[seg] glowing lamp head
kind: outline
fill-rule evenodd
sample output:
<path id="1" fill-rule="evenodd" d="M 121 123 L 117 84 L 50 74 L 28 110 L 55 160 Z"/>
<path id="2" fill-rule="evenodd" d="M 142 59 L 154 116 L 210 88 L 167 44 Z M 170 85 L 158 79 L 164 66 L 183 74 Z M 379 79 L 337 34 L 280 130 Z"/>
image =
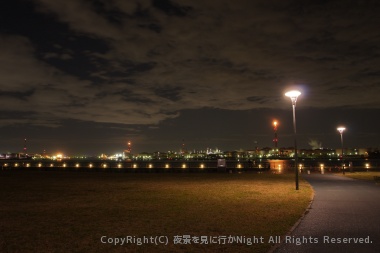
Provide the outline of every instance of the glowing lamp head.
<path id="1" fill-rule="evenodd" d="M 344 127 L 338 127 L 337 129 L 340 134 L 342 134 L 344 132 L 346 128 Z"/>
<path id="2" fill-rule="evenodd" d="M 291 100 L 293 104 L 295 104 L 299 95 L 301 95 L 301 92 L 297 90 L 291 90 L 293 91 L 289 91 L 285 93 L 285 96 L 289 97 Z"/>

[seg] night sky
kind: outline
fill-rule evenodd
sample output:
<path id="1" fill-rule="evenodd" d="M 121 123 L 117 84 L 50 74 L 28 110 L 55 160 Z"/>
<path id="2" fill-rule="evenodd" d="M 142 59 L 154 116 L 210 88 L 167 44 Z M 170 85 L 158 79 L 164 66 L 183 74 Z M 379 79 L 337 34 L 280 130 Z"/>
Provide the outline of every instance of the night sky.
<path id="1" fill-rule="evenodd" d="M 293 0 L 95 0 L 2 0 L 0 11 L 0 153 L 22 151 L 26 137 L 28 152 L 35 153 L 62 151 L 67 154 L 92 154 L 120 152 L 125 149 L 128 140 L 133 141 L 132 152 L 179 151 L 183 141 L 188 150 L 214 148 L 233 150 L 273 147 L 272 120 L 279 120 L 279 147 L 293 147 L 291 100 L 283 95 L 289 88 L 298 88 L 302 93 L 296 106 L 298 142 L 300 148 L 310 148 L 309 142 L 313 140 L 325 148 L 340 148 L 340 136 L 336 129 L 340 124 L 345 126 L 344 140 L 347 147 L 380 147 L 379 95 L 380 90 L 380 0 L 321 0 L 317 1 Z"/>

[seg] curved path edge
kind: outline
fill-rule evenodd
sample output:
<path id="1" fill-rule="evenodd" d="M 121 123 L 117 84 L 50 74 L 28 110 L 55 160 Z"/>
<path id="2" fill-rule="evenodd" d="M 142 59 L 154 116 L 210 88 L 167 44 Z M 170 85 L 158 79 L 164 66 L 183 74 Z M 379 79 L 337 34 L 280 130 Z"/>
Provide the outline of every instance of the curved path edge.
<path id="1" fill-rule="evenodd" d="M 309 182 L 305 181 L 311 186 L 313 193 L 312 191 L 311 199 L 309 204 L 301 216 L 285 235 L 282 235 L 281 238 L 281 243 L 277 243 L 272 246 L 271 247 L 268 251 L 267 253 L 272 253 L 276 251 L 283 243 L 285 237 L 291 234 L 299 225 L 305 217 L 309 212 L 313 203 L 315 195 L 315 191 L 314 189 Z"/>

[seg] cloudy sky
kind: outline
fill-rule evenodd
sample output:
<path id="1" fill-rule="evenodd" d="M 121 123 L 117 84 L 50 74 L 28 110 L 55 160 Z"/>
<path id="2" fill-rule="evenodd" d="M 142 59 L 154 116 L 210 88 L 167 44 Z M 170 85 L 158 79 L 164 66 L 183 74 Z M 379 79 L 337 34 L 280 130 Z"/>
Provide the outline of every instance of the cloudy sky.
<path id="1" fill-rule="evenodd" d="M 179 150 L 183 141 L 189 150 L 219 147 L 223 150 L 249 149 L 273 146 L 272 119 L 279 120 L 279 147 L 293 146 L 291 101 L 283 95 L 290 88 L 298 88 L 302 93 L 297 102 L 297 131 L 300 148 L 309 148 L 309 140 L 317 140 L 326 148 L 340 148 L 340 137 L 335 128 L 341 124 L 346 125 L 345 142 L 348 147 L 380 147 L 379 95 L 380 89 L 380 1 L 374 0 L 188 0 L 3 0 L 0 9 L 0 152 L 21 152 L 26 138 L 29 153 L 62 151 L 71 154 L 85 154 L 112 153 L 125 149 L 127 140 L 133 141 L 133 152 Z"/>

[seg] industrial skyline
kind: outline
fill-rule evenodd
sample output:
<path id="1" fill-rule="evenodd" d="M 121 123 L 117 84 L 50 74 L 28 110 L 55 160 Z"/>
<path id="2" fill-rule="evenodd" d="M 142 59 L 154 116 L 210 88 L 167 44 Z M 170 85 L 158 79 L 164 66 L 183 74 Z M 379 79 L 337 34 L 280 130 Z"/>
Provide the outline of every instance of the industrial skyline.
<path id="1" fill-rule="evenodd" d="M 379 97 L 380 91 L 380 31 L 377 25 L 380 21 L 380 2 L 373 0 L 342 0 L 308 2 L 295 0 L 219 1 L 159 0 L 128 1 L 78 0 L 57 1 L 43 0 L 4 0 L 0 12 L 0 152 L 20 152 L 23 148 L 23 139 L 28 139 L 27 151 L 33 153 L 52 152 L 85 153 L 89 150 L 94 153 L 107 152 L 111 153 L 126 149 L 125 141 L 130 139 L 136 152 L 164 150 L 179 150 L 184 140 L 188 150 L 210 147 L 225 150 L 251 149 L 255 147 L 271 147 L 273 143 L 273 119 L 278 120 L 278 147 L 289 147 L 293 145 L 292 112 L 290 101 L 284 95 L 285 91 L 296 87 L 302 93 L 297 102 L 297 146 L 309 149 L 311 140 L 327 148 L 340 148 L 340 137 L 336 130 L 338 126 L 345 125 L 345 146 L 350 147 L 380 147 Z"/>
<path id="2" fill-rule="evenodd" d="M 54 150 L 46 151 L 45 149 L 41 152 L 28 152 L 29 149 L 26 137 L 23 141 L 23 147 L 21 151 L 16 150 L 5 152 L 0 152 L 0 159 L 8 156 L 11 157 L 16 157 L 30 158 L 36 156 L 37 158 L 42 157 L 50 157 L 55 156 L 58 154 L 62 156 L 85 157 L 115 156 L 122 156 L 123 158 L 130 157 L 141 154 L 157 154 L 164 153 L 162 154 L 170 153 L 182 156 L 189 154 L 221 154 L 225 152 L 229 153 L 232 152 L 249 152 L 247 153 L 255 152 L 259 152 L 263 154 L 268 154 L 272 157 L 280 156 L 286 154 L 285 156 L 289 156 L 290 152 L 294 154 L 294 146 L 278 146 L 278 141 L 279 141 L 277 133 L 279 123 L 276 119 L 273 123 L 274 136 L 272 146 L 264 146 L 262 147 L 256 146 L 246 149 L 230 149 L 222 150 L 217 147 L 205 146 L 200 149 L 187 149 L 186 146 L 185 140 L 182 140 L 180 147 L 176 149 L 158 149 L 154 151 L 139 151 L 134 152 L 131 140 L 125 141 L 125 146 L 113 153 L 107 150 L 103 150 L 97 153 L 92 150 L 87 150 L 86 152 L 78 153 L 72 152 L 69 150 L 65 152 L 61 150 Z M 342 148 L 352 155 L 366 155 L 368 152 L 379 153 L 379 147 L 347 147 L 343 145 L 339 148 L 333 148 L 323 147 L 321 142 L 315 139 L 310 139 L 307 148 L 300 148 L 304 152 L 310 152 L 319 151 L 323 153 L 336 152 L 337 156 L 339 149 L 341 153 Z M 299 154 L 302 151 L 298 151 Z"/>

